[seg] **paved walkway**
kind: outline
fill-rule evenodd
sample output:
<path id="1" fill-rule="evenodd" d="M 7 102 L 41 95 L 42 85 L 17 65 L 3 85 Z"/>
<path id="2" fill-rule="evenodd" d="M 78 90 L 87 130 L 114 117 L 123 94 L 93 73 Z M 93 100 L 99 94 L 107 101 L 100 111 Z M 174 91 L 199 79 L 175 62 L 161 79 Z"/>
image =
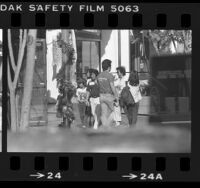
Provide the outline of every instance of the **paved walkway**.
<path id="1" fill-rule="evenodd" d="M 190 152 L 191 138 L 191 134 L 190 125 L 171 125 L 155 123 L 150 123 L 147 116 L 138 116 L 138 121 L 136 127 L 132 128 L 128 128 L 127 123 L 127 119 L 125 115 L 121 116 L 123 122 L 121 126 L 108 129 L 102 127 L 97 130 L 90 128 L 81 128 L 76 125 L 80 124 L 80 119 L 78 117 L 76 120 L 70 129 L 64 128 L 59 128 L 58 125 L 61 121 L 61 119 L 56 117 L 54 105 L 49 108 L 48 118 L 49 122 L 47 126 L 33 127 L 28 128 L 26 132 L 20 133 L 14 133 L 8 132 L 8 151 L 11 152 L 95 152 L 140 153 L 175 153 L 182 152 L 180 153 Z M 76 116 L 79 117 L 77 105 L 74 109 Z"/>

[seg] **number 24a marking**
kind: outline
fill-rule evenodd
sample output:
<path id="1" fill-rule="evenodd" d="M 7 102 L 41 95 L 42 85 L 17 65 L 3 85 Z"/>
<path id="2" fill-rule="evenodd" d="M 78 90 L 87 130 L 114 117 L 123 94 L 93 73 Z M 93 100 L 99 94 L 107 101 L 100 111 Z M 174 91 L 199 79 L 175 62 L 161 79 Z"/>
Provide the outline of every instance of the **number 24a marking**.
<path id="1" fill-rule="evenodd" d="M 141 173 L 141 175 L 140 179 L 143 180 L 148 180 L 146 179 L 155 180 L 163 180 L 162 175 L 160 174 L 156 174 L 156 175 L 152 173 L 148 175 L 145 173 Z"/>

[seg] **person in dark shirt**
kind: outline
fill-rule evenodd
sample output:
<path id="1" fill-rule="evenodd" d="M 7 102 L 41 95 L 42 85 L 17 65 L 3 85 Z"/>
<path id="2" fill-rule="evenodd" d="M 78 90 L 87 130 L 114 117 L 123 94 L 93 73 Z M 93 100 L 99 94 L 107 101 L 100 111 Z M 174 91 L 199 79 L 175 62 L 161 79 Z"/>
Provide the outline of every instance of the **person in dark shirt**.
<path id="1" fill-rule="evenodd" d="M 99 99 L 99 86 L 97 82 L 97 80 L 98 70 L 94 69 L 90 69 L 91 73 L 91 79 L 88 83 L 87 88 L 89 101 L 91 106 L 91 111 L 94 118 L 94 129 L 97 129 L 98 127 L 99 121 L 98 114 L 100 102 Z"/>
<path id="2" fill-rule="evenodd" d="M 114 100 L 116 104 L 119 103 L 119 99 L 118 94 L 114 85 L 114 76 L 110 73 L 111 69 L 111 61 L 107 59 L 106 59 L 102 62 L 102 66 L 103 72 L 99 74 L 97 78 L 99 86 L 100 92 L 100 96 L 101 114 L 101 121 L 103 126 L 109 127 L 114 119 L 114 112 L 113 114 L 114 108 Z"/>

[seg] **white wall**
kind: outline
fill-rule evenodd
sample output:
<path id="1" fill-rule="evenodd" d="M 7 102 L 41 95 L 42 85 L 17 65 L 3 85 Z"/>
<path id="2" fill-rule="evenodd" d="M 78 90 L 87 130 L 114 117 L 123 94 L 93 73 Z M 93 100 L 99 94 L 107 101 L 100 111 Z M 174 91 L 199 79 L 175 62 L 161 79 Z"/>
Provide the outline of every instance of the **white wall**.
<path id="1" fill-rule="evenodd" d="M 111 72 L 116 72 L 116 68 L 119 66 L 118 53 L 118 30 L 102 30 L 101 47 L 101 62 L 105 59 L 110 59 L 112 62 L 112 67 Z M 129 35 L 129 30 L 120 30 L 121 42 L 120 40 L 121 46 L 120 45 L 121 57 L 121 66 L 123 66 L 125 67 L 127 72 L 131 71 L 130 70 L 130 54 Z M 127 80 L 129 75 L 130 74 L 126 74 Z"/>
<path id="2" fill-rule="evenodd" d="M 97 47 L 97 44 L 93 42 L 92 44 L 91 42 L 91 56 L 92 68 L 97 69 L 99 72 L 99 61 L 100 57 L 99 50 L 99 44 Z"/>
<path id="3" fill-rule="evenodd" d="M 112 67 L 111 72 L 116 72 L 116 68 L 118 67 L 118 31 L 116 30 L 102 30 L 101 37 L 102 35 L 101 46 L 101 62 L 106 59 L 110 59 L 112 62 Z"/>
<path id="4" fill-rule="evenodd" d="M 121 66 L 124 66 L 126 68 L 126 72 L 129 72 L 130 70 L 130 46 L 129 41 L 130 43 L 129 38 L 129 30 L 120 30 L 121 40 Z M 129 74 L 126 74 L 126 78 L 128 79 Z"/>

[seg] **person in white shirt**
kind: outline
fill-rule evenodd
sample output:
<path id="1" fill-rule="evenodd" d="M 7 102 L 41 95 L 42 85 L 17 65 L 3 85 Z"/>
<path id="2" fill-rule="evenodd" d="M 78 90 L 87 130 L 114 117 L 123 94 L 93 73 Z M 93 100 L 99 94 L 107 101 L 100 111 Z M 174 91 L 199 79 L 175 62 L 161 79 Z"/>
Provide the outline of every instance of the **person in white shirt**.
<path id="1" fill-rule="evenodd" d="M 142 97 L 139 86 L 139 80 L 138 73 L 136 71 L 132 71 L 134 72 L 131 72 L 129 78 L 127 86 L 129 87 L 129 90 L 134 100 L 134 104 L 131 104 L 127 105 L 127 117 L 129 122 L 129 126 L 134 126 L 136 124 L 137 120 L 138 110 L 139 106 L 139 102 L 142 98 Z"/>
<path id="2" fill-rule="evenodd" d="M 126 72 L 125 67 L 119 66 L 121 67 L 117 67 L 116 71 L 117 69 L 117 72 L 118 78 L 115 80 L 114 85 L 116 89 L 116 90 L 118 93 L 120 99 L 120 95 L 122 90 L 126 85 L 126 77 L 125 79 Z M 116 123 L 116 126 L 119 126 L 122 120 L 121 113 L 121 108 L 119 104 L 120 103 L 115 103 L 114 108 L 114 119 Z"/>
<path id="3" fill-rule="evenodd" d="M 86 73 L 87 82 L 86 85 L 88 85 L 88 84 L 91 80 L 91 69 L 88 69 Z"/>
<path id="4" fill-rule="evenodd" d="M 76 93 L 76 94 L 78 101 L 79 112 L 82 125 L 82 127 L 86 127 L 85 123 L 86 125 L 85 115 L 86 105 L 88 105 L 87 96 L 86 80 L 82 79 L 81 78 L 78 82 L 78 87 Z"/>

